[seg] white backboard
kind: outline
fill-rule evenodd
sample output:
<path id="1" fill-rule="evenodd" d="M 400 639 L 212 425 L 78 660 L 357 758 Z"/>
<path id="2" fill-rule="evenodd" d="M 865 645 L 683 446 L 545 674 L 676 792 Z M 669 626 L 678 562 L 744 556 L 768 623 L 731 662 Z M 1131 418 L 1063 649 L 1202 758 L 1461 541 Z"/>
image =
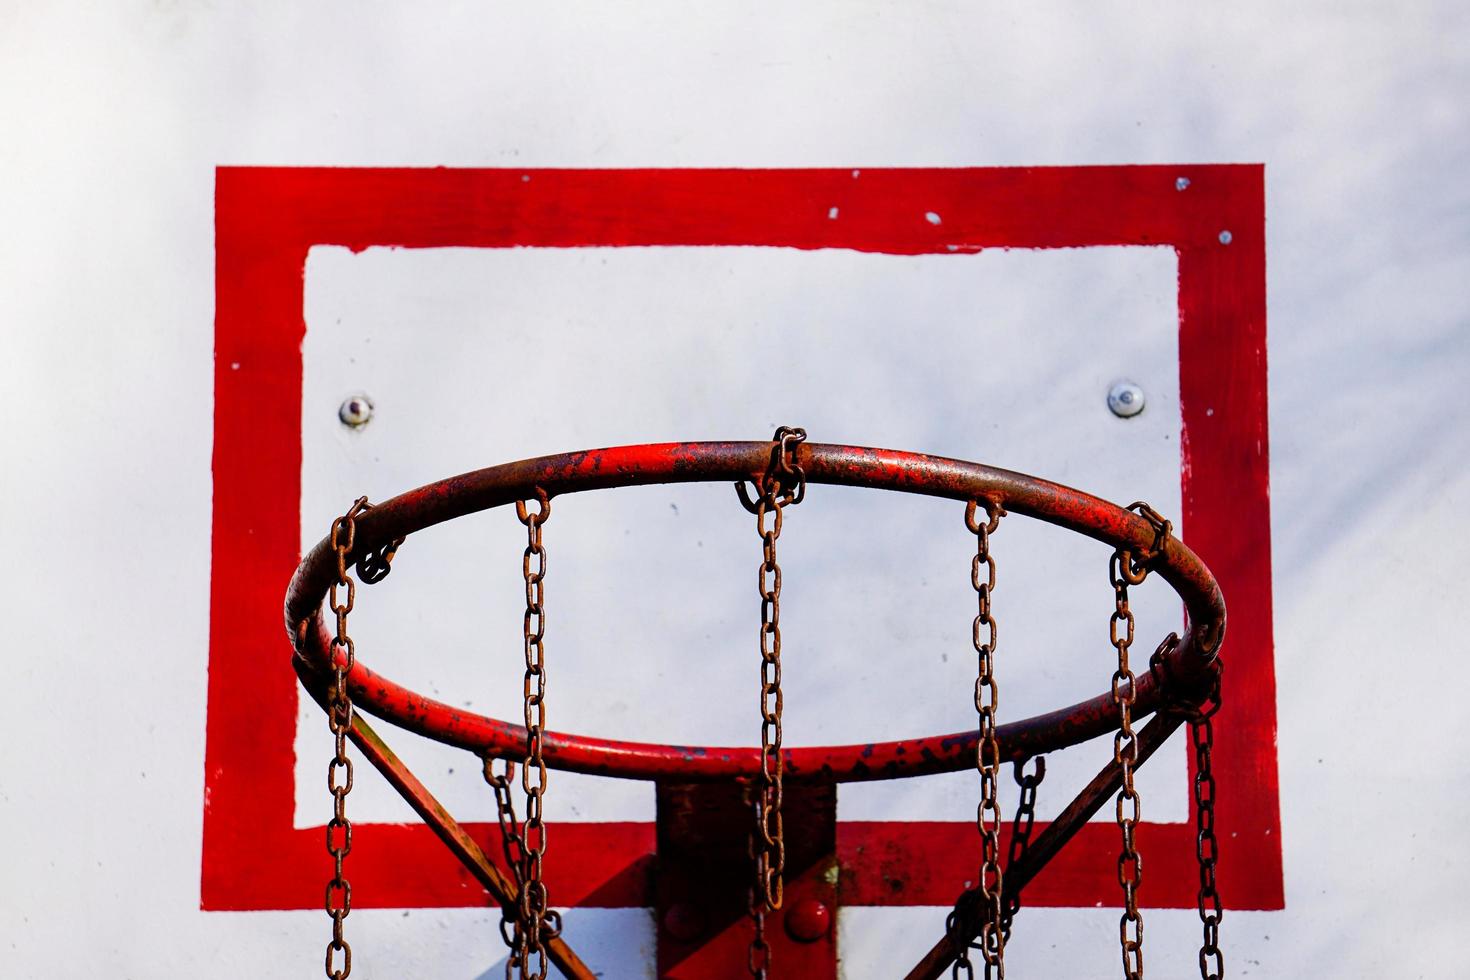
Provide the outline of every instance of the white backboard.
<path id="1" fill-rule="evenodd" d="M 1190 511 L 1188 459 L 1246 468 L 1269 452 L 1270 524 L 1242 523 L 1242 552 L 1268 558 L 1267 620 L 1276 731 L 1261 748 L 1280 779 L 1277 897 L 1244 907 L 1226 892 L 1225 957 L 1232 974 L 1454 977 L 1470 851 L 1460 840 L 1467 649 L 1450 613 L 1465 575 L 1467 314 L 1463 296 L 1467 59 L 1463 10 L 1431 1 L 1379 11 L 1139 8 L 1057 12 L 943 4 L 512 9 L 43 7 L 0 13 L 0 170 L 3 435 L 9 709 L 0 731 L 0 831 L 13 846 L 0 887 L 0 973 L 14 977 L 320 975 L 327 735 L 319 713 L 286 699 L 220 701 L 222 615 L 279 600 L 291 569 L 237 580 L 217 562 L 220 543 L 279 533 L 305 548 L 358 493 L 378 499 L 455 472 L 543 453 L 673 439 L 765 439 L 776 424 L 805 425 L 813 439 L 939 453 L 1015 468 L 1178 516 Z M 957 212 L 939 202 L 913 208 L 914 234 L 953 235 L 944 253 L 820 246 L 515 242 L 302 241 L 288 359 L 220 342 L 219 311 L 260 309 L 262 330 L 276 328 L 269 296 L 220 298 L 241 254 L 217 251 L 223 187 L 271 168 L 343 168 L 323 188 L 370 168 L 502 168 L 533 185 L 550 169 L 831 168 L 862 182 L 894 169 L 1261 164 L 1265 202 L 1223 250 L 1265 255 L 1269 337 L 1260 444 L 1236 461 L 1181 442 L 1191 404 L 1181 385 L 1181 252 L 1175 242 L 967 248 Z M 757 536 L 727 485 L 617 491 L 560 498 L 547 530 L 553 727 L 617 738 L 747 744 L 755 739 Z M 788 742 L 818 744 L 956 731 L 968 726 L 968 540 L 957 507 L 933 500 L 815 487 L 785 528 Z M 414 536 L 385 583 L 363 591 L 354 622 L 365 660 L 400 682 L 499 717 L 517 717 L 520 525 L 499 510 Z M 1105 549 L 1017 518 L 996 533 L 1004 718 L 1016 718 L 1097 693 L 1107 682 Z M 354 976 L 498 976 L 503 953 L 488 909 L 374 898 L 370 876 L 353 896 Z M 1026 908 L 1007 956 L 1014 976 L 1116 976 L 1116 911 L 1079 902 Z M 837 916 L 843 977 L 901 974 L 938 934 L 946 911 L 938 904 L 847 906 Z M 963 775 L 842 787 L 839 821 L 963 821 L 973 817 L 975 779 Z M 605 976 L 652 976 L 657 927 L 646 907 L 573 907 L 566 937 Z M 652 820 L 652 788 L 553 773 L 548 814 L 564 824 Z M 402 735 L 394 747 L 460 818 L 483 823 L 493 812 L 472 758 Z M 1166 976 L 1192 971 L 1199 923 L 1192 909 L 1147 907 L 1149 967 Z M 1142 773 L 1147 820 L 1188 820 L 1185 748 L 1177 736 Z M 1103 762 L 1105 745 L 1049 757 L 1043 819 Z M 211 838 L 206 823 L 255 787 L 281 805 L 281 823 Z M 364 826 L 411 823 L 409 810 L 364 766 L 350 804 Z M 248 521 L 219 518 L 247 483 L 221 466 L 272 468 L 285 452 L 300 487 L 267 479 Z M 811 201 L 830 234 L 906 197 Z M 1180 610 L 1160 586 L 1139 592 L 1142 637 L 1178 627 Z M 262 678 L 290 674 L 279 618 L 252 652 Z M 1110 384 L 1126 377 L 1146 392 L 1145 413 L 1121 420 L 1104 403 Z M 336 410 L 354 392 L 372 396 L 373 420 L 352 431 Z M 1224 840 L 1221 860 L 1246 875 L 1263 852 Z M 260 220 L 304 229 L 312 197 L 296 212 L 276 201 Z M 1239 798 L 1270 781 L 1250 770 L 1220 789 Z M 256 455 L 227 456 L 221 412 Z M 310 851 L 273 853 L 277 833 L 311 838 Z M 504 222 L 524 237 L 540 226 L 525 213 Z M 475 200 L 434 203 L 451 221 Z M 663 213 L 712 207 L 672 196 Z M 1076 223 L 1110 204 L 1077 202 Z M 241 749 L 217 766 L 221 737 Z"/>

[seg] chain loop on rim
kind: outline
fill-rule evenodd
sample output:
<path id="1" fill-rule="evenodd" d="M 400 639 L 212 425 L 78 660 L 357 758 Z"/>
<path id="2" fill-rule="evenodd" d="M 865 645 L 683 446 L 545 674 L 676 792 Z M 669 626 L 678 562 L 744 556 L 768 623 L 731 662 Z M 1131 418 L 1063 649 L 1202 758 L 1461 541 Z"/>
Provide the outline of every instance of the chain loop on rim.
<path id="1" fill-rule="evenodd" d="M 765 978 L 771 962 L 771 950 L 764 937 L 765 913 L 781 909 L 784 897 L 785 846 L 782 813 L 783 774 L 780 603 L 782 576 L 775 547 L 783 526 L 783 509 L 803 501 L 806 487 L 805 472 L 796 459 L 796 447 L 807 438 L 803 428 L 780 426 L 772 437 L 772 458 L 761 481 L 758 498 L 752 502 L 742 482 L 735 485 L 743 506 L 756 516 L 757 530 L 762 542 L 762 561 L 758 570 L 758 593 L 762 599 L 759 644 L 761 658 L 760 712 L 761 716 L 761 771 L 758 784 L 752 790 L 755 827 L 747 842 L 755 876 L 747 902 L 754 934 L 748 952 L 748 970 L 753 977 Z"/>
<path id="2" fill-rule="evenodd" d="M 364 554 L 355 565 L 358 575 L 365 584 L 375 584 L 383 580 L 391 570 L 391 564 L 398 550 L 406 539 L 401 537 L 392 540 L 383 545 Z"/>
<path id="3" fill-rule="evenodd" d="M 1155 531 L 1155 539 L 1147 550 L 1135 552 L 1127 549 L 1119 549 L 1119 553 L 1124 559 L 1121 570 L 1122 577 L 1127 585 L 1137 585 L 1142 583 L 1147 576 L 1153 562 L 1163 555 L 1172 532 L 1172 522 L 1165 519 L 1147 503 L 1143 501 L 1136 501 L 1129 505 L 1126 509 L 1137 513 L 1148 521 Z"/>

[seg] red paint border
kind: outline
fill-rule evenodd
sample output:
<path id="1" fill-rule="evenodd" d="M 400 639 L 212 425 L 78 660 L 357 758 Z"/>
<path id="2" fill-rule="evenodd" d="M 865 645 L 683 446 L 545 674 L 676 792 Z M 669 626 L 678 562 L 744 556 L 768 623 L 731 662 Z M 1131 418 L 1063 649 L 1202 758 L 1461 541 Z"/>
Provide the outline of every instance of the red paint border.
<path id="1" fill-rule="evenodd" d="M 281 623 L 282 593 L 298 560 L 304 268 L 310 246 L 508 247 L 753 245 L 913 254 L 1008 248 L 1169 245 L 1179 254 L 1183 528 L 1189 544 L 1212 566 L 1230 602 L 1228 698 L 1216 725 L 1222 893 L 1231 909 L 1283 908 L 1273 656 L 1267 448 L 1264 169 L 1258 165 L 866 170 L 481 170 L 220 168 L 217 172 L 214 506 L 201 908 L 214 910 L 318 908 L 327 864 L 322 829 L 293 829 L 293 743 L 298 692 Z M 951 903 L 978 849 L 972 824 L 840 822 L 843 900 L 850 905 L 945 905 Z M 484 905 L 484 894 L 424 826 L 357 824 L 352 873 L 359 908 Z M 548 884 L 559 903 L 610 907 L 650 905 L 648 866 L 655 842 L 652 823 L 558 824 Z M 1116 829 L 1090 824 L 1027 890 L 1027 904 L 1081 906 L 1115 902 Z M 1141 897 L 1154 907 L 1194 907 L 1193 837 L 1188 824 L 1144 824 L 1140 842 L 1151 869 Z"/>

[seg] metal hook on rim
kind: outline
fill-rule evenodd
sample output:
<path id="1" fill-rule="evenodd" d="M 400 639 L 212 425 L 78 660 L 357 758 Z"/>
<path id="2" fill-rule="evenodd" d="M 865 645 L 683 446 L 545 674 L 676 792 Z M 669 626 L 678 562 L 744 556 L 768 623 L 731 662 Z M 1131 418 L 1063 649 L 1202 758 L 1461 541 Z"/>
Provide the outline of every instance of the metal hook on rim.
<path id="1" fill-rule="evenodd" d="M 534 497 L 538 502 L 539 509 L 537 513 L 531 514 L 526 506 L 527 501 L 523 499 L 516 500 L 515 507 L 517 518 L 523 524 L 529 526 L 538 526 L 543 523 L 549 518 L 551 510 L 550 497 L 543 487 L 537 486 L 534 490 Z"/>
<path id="2" fill-rule="evenodd" d="M 734 483 L 738 498 L 743 508 L 749 513 L 754 514 L 758 514 L 758 504 L 751 496 L 747 488 L 748 481 L 741 480 Z"/>
<path id="3" fill-rule="evenodd" d="M 400 537 L 366 553 L 354 566 L 364 584 L 375 584 L 385 578 L 391 570 L 391 564 L 399 547 L 404 543 L 405 538 Z"/>
<path id="4" fill-rule="evenodd" d="M 1029 781 L 1034 785 L 1038 785 L 1044 780 L 1046 768 L 1044 755 L 1039 755 L 1026 759 L 1018 759 L 1013 762 L 1013 775 L 1017 784 L 1024 786 Z M 1031 774 L 1025 773 L 1027 762 L 1035 762 L 1035 772 Z"/>
<path id="5" fill-rule="evenodd" d="M 965 517 L 966 528 L 973 534 L 979 534 L 983 529 L 987 534 L 992 533 L 997 529 L 1001 517 L 1006 515 L 1006 511 L 1002 505 L 996 501 L 989 498 L 980 498 L 967 502 Z M 977 511 L 980 507 L 985 510 L 988 520 L 985 525 L 981 525 L 976 519 Z"/>

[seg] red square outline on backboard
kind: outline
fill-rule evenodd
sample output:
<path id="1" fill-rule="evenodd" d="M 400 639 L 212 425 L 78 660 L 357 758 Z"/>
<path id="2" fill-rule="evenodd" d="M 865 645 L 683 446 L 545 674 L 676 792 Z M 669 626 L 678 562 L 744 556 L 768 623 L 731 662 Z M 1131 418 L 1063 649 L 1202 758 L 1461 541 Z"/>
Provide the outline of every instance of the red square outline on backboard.
<path id="1" fill-rule="evenodd" d="M 328 865 L 322 828 L 294 829 L 294 737 L 298 696 L 281 614 L 283 592 L 299 557 L 304 263 L 312 245 L 412 247 L 745 246 L 848 249 L 888 254 L 967 253 L 985 249 L 1172 245 L 1178 254 L 1183 534 L 1216 574 L 1229 604 L 1227 697 L 1215 726 L 1219 834 L 1225 842 L 1219 888 L 1231 909 L 1284 908 L 1276 750 L 1267 438 L 1264 170 L 1258 165 L 871 170 L 524 170 L 221 168 L 217 171 L 214 498 L 201 907 L 210 910 L 319 908 Z M 857 905 L 949 905 L 979 847 L 971 822 L 839 822 L 842 902 Z M 357 907 L 483 906 L 487 896 L 423 825 L 356 824 L 351 873 Z M 558 823 L 547 882 L 559 905 L 649 906 L 652 822 Z M 1028 905 L 1087 906 L 1116 902 L 1116 827 L 1091 823 L 1026 890 Z M 1140 825 L 1139 845 L 1151 868 L 1142 900 L 1152 907 L 1194 907 L 1196 882 L 1192 823 Z M 469 825 L 484 840 L 491 825 Z"/>

